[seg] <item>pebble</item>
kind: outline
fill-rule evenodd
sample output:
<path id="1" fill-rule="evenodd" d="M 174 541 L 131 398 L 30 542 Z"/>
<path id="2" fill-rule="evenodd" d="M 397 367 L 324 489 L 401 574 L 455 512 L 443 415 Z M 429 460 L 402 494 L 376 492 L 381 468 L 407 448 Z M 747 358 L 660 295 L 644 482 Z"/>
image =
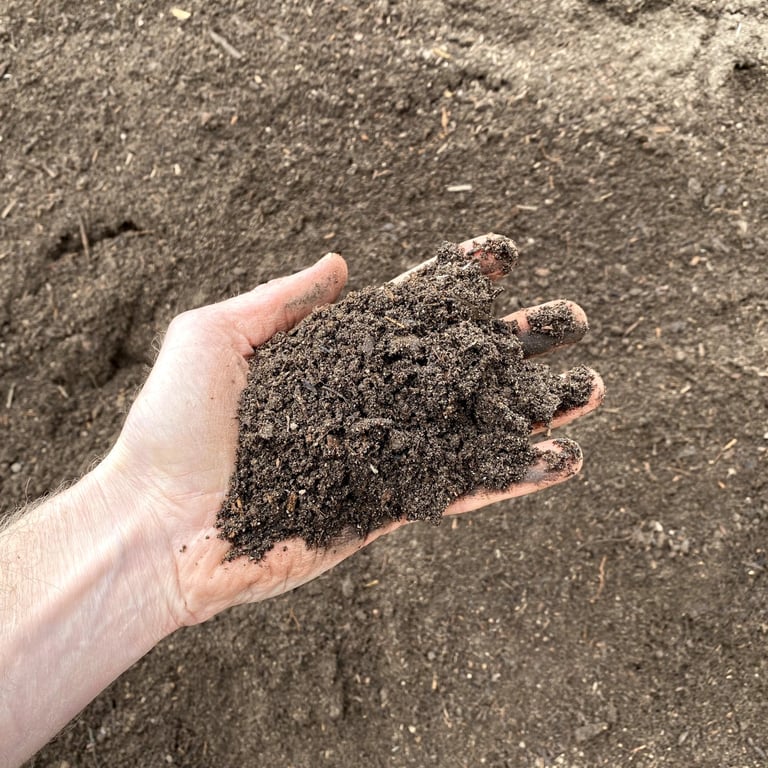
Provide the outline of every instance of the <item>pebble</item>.
<path id="1" fill-rule="evenodd" d="M 609 727 L 608 723 L 604 722 L 597 722 L 595 723 L 589 723 L 575 729 L 574 734 L 577 743 L 582 743 L 590 740 L 605 732 Z"/>

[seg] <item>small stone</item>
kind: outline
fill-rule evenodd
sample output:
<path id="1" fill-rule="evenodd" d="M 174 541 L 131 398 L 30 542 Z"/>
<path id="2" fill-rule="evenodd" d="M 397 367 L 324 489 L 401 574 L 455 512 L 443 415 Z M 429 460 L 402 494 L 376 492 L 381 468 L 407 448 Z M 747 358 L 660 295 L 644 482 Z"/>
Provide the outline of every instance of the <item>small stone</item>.
<path id="1" fill-rule="evenodd" d="M 600 722 L 586 724 L 575 729 L 574 734 L 575 740 L 579 743 L 583 743 L 590 740 L 603 733 L 609 728 L 608 723 L 602 721 Z"/>

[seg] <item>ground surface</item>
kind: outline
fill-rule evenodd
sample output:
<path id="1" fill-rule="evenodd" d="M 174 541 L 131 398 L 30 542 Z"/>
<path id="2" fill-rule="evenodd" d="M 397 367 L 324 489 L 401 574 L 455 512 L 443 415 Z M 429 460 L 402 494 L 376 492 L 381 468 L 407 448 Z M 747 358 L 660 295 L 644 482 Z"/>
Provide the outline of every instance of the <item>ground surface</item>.
<path id="1" fill-rule="evenodd" d="M 586 362 L 602 372 L 610 394 L 603 410 L 566 431 L 584 446 L 586 470 L 566 486 L 444 525 L 408 527 L 313 583 L 267 605 L 240 608 L 168 639 L 115 683 L 29 765 L 36 766 L 358 766 L 762 766 L 768 764 L 767 456 L 768 440 L 767 216 L 768 15 L 763 0 L 479 0 L 191 4 L 192 18 L 179 21 L 164 3 L 91 4 L 6 0 L 0 11 L 0 474 L 5 511 L 72 478 L 108 448 L 154 353 L 153 346 L 172 315 L 302 266 L 330 249 L 347 255 L 354 287 L 385 280 L 426 257 L 435 242 L 498 230 L 521 244 L 522 264 L 499 303 L 499 313 L 563 295 L 584 305 L 593 331 L 562 363 Z"/>

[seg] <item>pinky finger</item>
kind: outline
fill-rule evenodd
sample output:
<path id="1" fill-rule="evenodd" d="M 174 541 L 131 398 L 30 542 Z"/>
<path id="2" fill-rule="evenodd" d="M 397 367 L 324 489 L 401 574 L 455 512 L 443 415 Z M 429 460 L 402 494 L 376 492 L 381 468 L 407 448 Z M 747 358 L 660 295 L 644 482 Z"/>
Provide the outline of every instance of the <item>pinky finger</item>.
<path id="1" fill-rule="evenodd" d="M 524 478 L 508 488 L 500 491 L 477 490 L 458 499 L 445 510 L 445 515 L 454 515 L 476 510 L 497 502 L 530 494 L 565 481 L 577 474 L 582 467 L 583 457 L 579 445 L 570 439 L 558 439 L 542 441 L 534 446 L 540 457 L 530 466 Z"/>

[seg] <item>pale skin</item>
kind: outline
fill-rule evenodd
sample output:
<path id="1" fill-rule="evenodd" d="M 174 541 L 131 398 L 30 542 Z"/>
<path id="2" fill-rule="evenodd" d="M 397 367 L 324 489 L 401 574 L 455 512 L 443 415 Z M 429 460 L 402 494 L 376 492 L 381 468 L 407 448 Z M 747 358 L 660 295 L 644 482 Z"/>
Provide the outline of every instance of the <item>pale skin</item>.
<path id="1" fill-rule="evenodd" d="M 326 551 L 309 550 L 298 539 L 276 548 L 257 564 L 244 557 L 226 562 L 227 543 L 218 538 L 215 521 L 233 471 L 237 440 L 236 406 L 246 381 L 249 356 L 277 331 L 291 328 L 315 307 L 335 300 L 346 282 L 346 264 L 339 255 L 329 255 L 302 272 L 275 280 L 238 297 L 179 315 L 171 324 L 149 378 L 132 407 L 117 442 L 102 462 L 73 486 L 26 511 L 0 532 L 0 768 L 15 767 L 34 754 L 93 698 L 162 639 L 180 627 L 200 623 L 231 606 L 276 596 L 306 583 L 381 536 L 407 524 L 399 521 L 370 534 L 365 540 L 348 540 Z M 503 492 L 479 492 L 452 503 L 446 514 L 461 514 L 501 500 L 529 494 L 568 479 L 580 468 L 580 457 L 565 470 L 554 470 L 542 458 L 521 482 Z M 603 385 L 596 373 L 589 403 L 558 416 L 552 426 L 558 427 L 596 408 L 603 398 Z M 529 328 L 525 309 L 504 319 L 517 321 L 524 349 Z M 562 452 L 564 446 L 547 439 L 537 444 L 542 451 Z M 572 315 L 586 327 L 583 311 L 569 302 Z M 530 347 L 541 352 L 541 339 Z"/>

